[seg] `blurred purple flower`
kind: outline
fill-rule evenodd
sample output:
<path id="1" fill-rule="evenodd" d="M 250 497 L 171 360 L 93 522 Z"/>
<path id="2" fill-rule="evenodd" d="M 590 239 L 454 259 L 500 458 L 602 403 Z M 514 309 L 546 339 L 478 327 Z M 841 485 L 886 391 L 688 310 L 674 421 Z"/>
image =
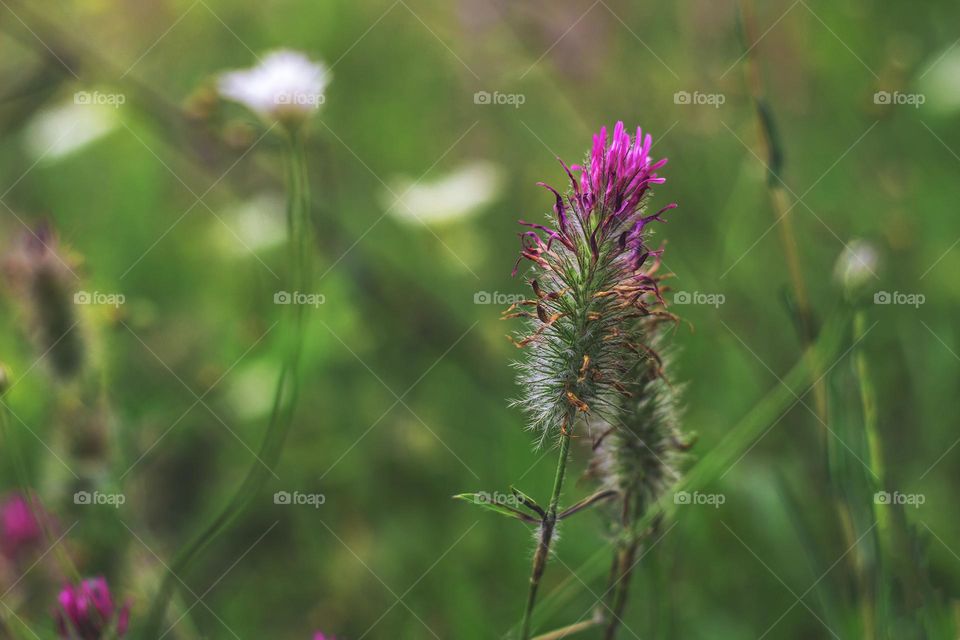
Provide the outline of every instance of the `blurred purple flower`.
<path id="1" fill-rule="evenodd" d="M 79 586 L 67 585 L 61 590 L 58 599 L 60 608 L 56 613 L 58 632 L 61 638 L 72 640 L 99 640 L 112 630 L 118 638 L 122 638 L 127 629 L 129 621 L 129 603 L 118 609 L 115 606 L 106 581 L 102 576 L 82 581 Z"/>
<path id="2" fill-rule="evenodd" d="M 317 631 L 314 635 L 313 640 L 336 640 L 334 636 L 326 635 L 324 633 Z"/>
<path id="3" fill-rule="evenodd" d="M 23 550 L 32 546 L 42 539 L 43 531 L 33 511 L 40 512 L 41 508 L 37 500 L 33 500 L 33 507 L 25 496 L 19 493 L 9 495 L 0 506 L 0 553 L 9 558 L 14 558 Z"/>

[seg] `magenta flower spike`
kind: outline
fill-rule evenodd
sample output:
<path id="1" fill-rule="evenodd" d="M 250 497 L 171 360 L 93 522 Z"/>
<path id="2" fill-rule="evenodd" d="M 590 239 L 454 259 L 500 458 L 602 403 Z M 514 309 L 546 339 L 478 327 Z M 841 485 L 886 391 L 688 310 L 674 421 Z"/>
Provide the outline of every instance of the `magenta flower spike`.
<path id="1" fill-rule="evenodd" d="M 541 521 L 519 639 L 531 638 L 533 611 L 541 578 L 549 559 L 573 432 L 583 427 L 592 434 L 592 424 L 614 424 L 636 390 L 637 369 L 650 367 L 655 376 L 662 374 L 662 360 L 655 347 L 655 329 L 660 322 L 677 320 L 667 312 L 660 285 L 663 276 L 658 274 L 662 249 L 649 249 L 650 222 L 663 222 L 662 215 L 677 206 L 671 203 L 651 214 L 645 213 L 652 187 L 666 181 L 656 173 L 667 162 L 650 157 L 652 139 L 638 128 L 633 139 L 618 121 L 609 142 L 606 127 L 594 139 L 586 164 L 569 166 L 560 161 L 571 185 L 566 194 L 540 182 L 554 196 L 553 215 L 546 225 L 520 221 L 528 230 L 521 233 L 521 250 L 514 274 L 523 258 L 533 263 L 528 274 L 533 296 L 507 308 L 504 318 L 526 318 L 526 327 L 512 338 L 516 346 L 526 349 L 525 357 L 516 363 L 521 396 L 513 402 L 527 413 L 528 428 L 538 434 L 538 446 L 555 441 L 560 447 L 554 486 L 547 509 L 538 511 Z"/>
<path id="2" fill-rule="evenodd" d="M 526 331 L 515 336 L 517 347 L 530 347 L 526 358 L 518 364 L 523 397 L 517 402 L 530 416 L 530 427 L 541 434 L 541 442 L 568 432 L 578 414 L 599 416 L 616 411 L 630 381 L 630 363 L 635 353 L 658 361 L 658 356 L 648 343 L 648 325 L 635 322 L 639 318 L 672 320 L 661 294 L 659 269 L 661 249 L 649 248 L 650 222 L 664 222 L 662 215 L 678 205 L 671 203 L 652 213 L 645 213 L 652 187 L 666 182 L 657 172 L 668 160 L 651 158 L 652 137 L 638 128 L 633 139 L 618 121 L 610 139 L 604 126 L 595 137 L 585 165 L 562 165 L 571 184 L 565 195 L 545 183 L 538 183 L 554 195 L 553 218 L 546 225 L 520 221 L 531 230 L 521 232 L 521 253 L 516 266 L 525 258 L 534 264 L 530 274 L 534 297 L 507 310 L 506 317 L 526 317 L 529 321 Z"/>
<path id="3" fill-rule="evenodd" d="M 129 605 L 125 604 L 118 609 L 114 603 L 106 580 L 102 576 L 82 581 L 80 585 L 66 585 L 61 591 L 58 597 L 59 609 L 56 614 L 58 634 L 61 638 L 71 640 L 101 640 L 111 629 L 117 638 L 122 638 L 126 631 L 129 623 Z"/>

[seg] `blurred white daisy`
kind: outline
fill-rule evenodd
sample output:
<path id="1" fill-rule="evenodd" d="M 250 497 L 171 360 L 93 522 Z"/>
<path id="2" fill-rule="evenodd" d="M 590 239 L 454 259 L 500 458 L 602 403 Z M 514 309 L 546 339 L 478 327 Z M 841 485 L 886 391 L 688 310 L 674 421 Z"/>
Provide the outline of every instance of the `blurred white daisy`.
<path id="1" fill-rule="evenodd" d="M 395 181 L 390 191 L 383 196 L 383 200 L 391 215 L 401 220 L 416 223 L 446 222 L 468 217 L 486 206 L 499 195 L 503 181 L 502 173 L 496 166 L 488 162 L 478 161 L 461 167 L 440 178 L 429 182 L 404 180 Z"/>
<path id="2" fill-rule="evenodd" d="M 933 61 L 926 66 L 919 78 L 919 86 L 920 92 L 926 99 L 926 107 L 943 115 L 948 115 L 960 110 L 960 49 L 952 46 L 944 52 L 933 56 Z"/>
<path id="3" fill-rule="evenodd" d="M 289 126 L 298 126 L 319 109 L 325 98 L 324 93 L 331 76 L 326 65 L 318 61 L 312 61 L 304 54 L 291 50 L 277 50 L 267 54 L 252 68 L 224 73 L 218 77 L 218 91 L 226 98 L 242 104 L 269 122 L 277 121 Z"/>
<path id="4" fill-rule="evenodd" d="M 240 256 L 248 256 L 263 250 L 269 250 L 283 245 L 286 238 L 285 205 L 282 194 L 274 193 L 260 193 L 228 210 L 218 220 L 214 219 L 211 226 L 215 241 L 225 252 Z"/>
<path id="5" fill-rule="evenodd" d="M 76 152 L 111 132 L 118 126 L 117 109 L 101 104 L 81 104 L 73 100 L 45 110 L 35 115 L 25 128 L 25 145 L 29 154 L 38 162 L 53 162 Z"/>

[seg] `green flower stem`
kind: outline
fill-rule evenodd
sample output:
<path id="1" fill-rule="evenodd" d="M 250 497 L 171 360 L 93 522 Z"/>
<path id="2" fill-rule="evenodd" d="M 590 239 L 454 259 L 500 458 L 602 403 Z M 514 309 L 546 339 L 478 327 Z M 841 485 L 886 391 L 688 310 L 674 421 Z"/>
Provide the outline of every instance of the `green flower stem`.
<path id="1" fill-rule="evenodd" d="M 631 500 L 630 496 L 625 496 L 624 511 L 624 524 L 626 539 L 619 542 L 615 551 L 614 569 L 611 573 L 611 583 L 607 591 L 613 590 L 612 604 L 608 605 L 610 616 L 604 636 L 605 640 L 613 640 L 621 623 L 626 607 L 630 584 L 636 563 L 636 555 L 643 537 L 640 532 L 635 526 L 635 522 L 644 512 L 644 505 L 641 497 L 637 496 L 635 500 Z"/>
<path id="2" fill-rule="evenodd" d="M 864 429 L 868 450 L 868 463 L 873 474 L 873 480 L 878 491 L 886 491 L 882 447 L 878 426 L 877 396 L 863 342 L 867 329 L 867 317 L 865 311 L 858 309 L 853 318 L 853 340 L 856 345 L 853 356 L 855 374 L 860 393 Z M 887 633 L 886 617 L 887 613 L 886 598 L 889 588 L 880 588 L 892 582 L 890 560 L 895 557 L 895 546 L 890 515 L 891 509 L 886 505 L 878 505 L 874 500 L 873 514 L 878 526 L 874 533 L 877 546 L 877 561 L 879 574 L 863 587 L 862 616 L 866 634 L 876 635 L 878 625 L 882 633 Z"/>
<path id="3" fill-rule="evenodd" d="M 591 628 L 599 623 L 595 620 L 588 620 L 569 625 L 535 637 L 531 640 L 558 640 L 567 639 L 572 635 Z"/>
<path id="4" fill-rule="evenodd" d="M 859 309 L 855 314 L 853 322 L 853 340 L 857 345 L 854 351 L 854 358 L 856 374 L 860 391 L 864 425 L 869 453 L 869 462 L 871 469 L 883 488 L 884 468 L 881 442 L 878 430 L 878 418 L 876 392 L 873 382 L 863 345 L 863 339 L 866 335 L 867 325 L 866 313 Z"/>
<path id="5" fill-rule="evenodd" d="M 546 516 L 541 523 L 540 536 L 532 567 L 528 595 L 521 626 L 521 640 L 529 640 L 531 632 L 532 614 L 535 606 L 538 588 L 548 560 L 550 547 L 556 524 L 557 511 L 569 456 L 570 435 L 566 433 L 561 435 L 560 450 L 552 494 Z"/>
<path id="6" fill-rule="evenodd" d="M 617 581 L 614 586 L 613 604 L 609 612 L 610 617 L 604 636 L 605 640 L 613 640 L 620 625 L 625 611 L 631 578 L 636 561 L 636 555 L 640 542 L 639 538 L 626 543 L 617 554 L 617 560 L 619 567 Z"/>
<path id="7" fill-rule="evenodd" d="M 190 566 L 208 546 L 231 526 L 262 487 L 279 459 L 292 423 L 299 394 L 300 378 L 300 364 L 305 334 L 305 305 L 291 303 L 287 308 L 286 326 L 289 330 L 284 359 L 273 399 L 271 416 L 257 456 L 239 488 L 214 519 L 188 544 L 179 551 L 165 574 L 140 636 L 144 638 L 156 638 L 160 634 L 168 602 Z M 291 261 L 290 282 L 294 292 L 307 293 L 311 282 L 309 195 L 304 151 L 301 136 L 292 131 L 289 137 L 288 179 L 289 193 L 287 214 L 288 244 Z"/>

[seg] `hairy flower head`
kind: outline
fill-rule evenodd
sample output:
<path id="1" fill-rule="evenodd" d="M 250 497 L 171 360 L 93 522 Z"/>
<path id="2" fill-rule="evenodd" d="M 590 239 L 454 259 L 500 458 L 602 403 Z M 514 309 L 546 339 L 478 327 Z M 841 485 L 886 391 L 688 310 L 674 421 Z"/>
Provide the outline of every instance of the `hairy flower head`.
<path id="1" fill-rule="evenodd" d="M 661 251 L 648 248 L 649 224 L 677 205 L 670 204 L 649 215 L 645 212 L 652 185 L 666 181 L 656 173 L 667 160 L 654 161 L 649 154 L 653 139 L 638 129 L 633 139 L 619 121 L 609 141 L 605 127 L 594 137 L 592 149 L 584 165 L 563 166 L 571 185 L 565 196 L 549 185 L 539 183 L 554 195 L 555 202 L 549 226 L 520 221 L 532 230 L 521 233 L 521 258 L 532 262 L 531 281 L 534 297 L 506 310 L 505 317 L 527 317 L 530 331 L 517 336 L 516 345 L 527 348 L 527 357 L 518 364 L 523 395 L 517 402 L 525 410 L 542 441 L 570 430 L 579 415 L 615 413 L 622 398 L 631 396 L 630 386 L 637 364 L 659 358 L 647 342 L 648 319 L 668 320 L 657 274 Z"/>

